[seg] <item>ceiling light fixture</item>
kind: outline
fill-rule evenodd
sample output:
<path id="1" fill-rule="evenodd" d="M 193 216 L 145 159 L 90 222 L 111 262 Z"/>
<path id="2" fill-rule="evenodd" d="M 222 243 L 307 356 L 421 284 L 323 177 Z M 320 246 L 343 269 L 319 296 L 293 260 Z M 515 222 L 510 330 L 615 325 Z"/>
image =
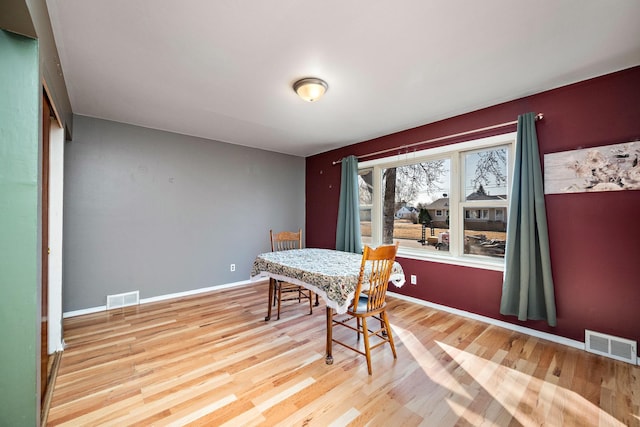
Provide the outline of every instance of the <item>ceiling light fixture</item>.
<path id="1" fill-rule="evenodd" d="M 316 101 L 318 99 L 328 90 L 328 84 L 324 80 L 317 78 L 304 78 L 297 81 L 293 84 L 293 88 L 296 93 L 304 100 L 310 102 Z"/>

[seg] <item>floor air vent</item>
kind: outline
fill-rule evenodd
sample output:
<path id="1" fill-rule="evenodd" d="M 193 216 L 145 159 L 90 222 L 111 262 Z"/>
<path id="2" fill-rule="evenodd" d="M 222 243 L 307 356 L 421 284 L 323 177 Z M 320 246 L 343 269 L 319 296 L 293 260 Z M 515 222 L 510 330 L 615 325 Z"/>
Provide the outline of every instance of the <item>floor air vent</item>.
<path id="1" fill-rule="evenodd" d="M 107 296 L 107 310 L 117 308 L 135 305 L 139 305 L 139 290 L 131 292 Z"/>
<path id="2" fill-rule="evenodd" d="M 609 335 L 587 330 L 585 330 L 585 341 L 586 351 L 606 356 L 614 359 L 636 364 L 637 362 L 637 352 L 636 354 L 637 342 Z"/>

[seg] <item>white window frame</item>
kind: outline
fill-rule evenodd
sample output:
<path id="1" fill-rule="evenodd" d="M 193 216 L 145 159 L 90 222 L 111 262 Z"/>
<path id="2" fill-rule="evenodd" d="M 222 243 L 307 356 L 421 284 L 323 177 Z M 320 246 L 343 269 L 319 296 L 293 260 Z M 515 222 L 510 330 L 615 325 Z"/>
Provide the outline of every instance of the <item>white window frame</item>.
<path id="1" fill-rule="evenodd" d="M 506 215 L 505 202 L 488 200 L 468 202 L 464 200 L 464 153 L 471 151 L 477 151 L 504 146 L 509 146 L 507 162 L 508 173 L 507 192 L 510 193 L 511 180 L 513 169 L 513 155 L 516 143 L 516 131 L 499 135 L 472 140 L 389 157 L 366 161 L 359 163 L 359 169 L 372 169 L 374 186 L 371 217 L 371 233 L 372 245 L 379 245 L 382 241 L 382 211 L 383 200 L 382 177 L 383 169 L 402 166 L 420 162 L 446 159 L 450 159 L 450 173 L 451 177 L 449 198 L 450 204 L 448 209 L 452 237 L 450 241 L 449 252 L 425 251 L 427 250 L 400 247 L 397 254 L 400 257 L 459 265 L 498 271 L 504 271 L 504 259 L 476 255 L 464 254 L 464 209 L 477 206 L 481 209 L 494 208 L 501 208 Z"/>

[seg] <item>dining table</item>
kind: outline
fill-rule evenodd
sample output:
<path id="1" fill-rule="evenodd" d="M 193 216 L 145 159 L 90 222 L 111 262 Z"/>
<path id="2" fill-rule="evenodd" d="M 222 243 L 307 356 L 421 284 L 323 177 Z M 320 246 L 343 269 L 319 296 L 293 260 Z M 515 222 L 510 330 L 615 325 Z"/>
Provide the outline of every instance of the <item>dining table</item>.
<path id="1" fill-rule="evenodd" d="M 326 356 L 325 360 L 327 364 L 333 364 L 332 349 L 332 327 L 333 309 L 339 314 L 345 314 L 349 306 L 354 299 L 356 286 L 358 282 L 362 260 L 362 255 L 353 253 L 321 248 L 304 248 L 281 251 L 269 252 L 259 254 L 254 261 L 250 276 L 252 280 L 257 280 L 263 277 L 269 277 L 269 295 L 266 322 L 271 316 L 271 309 L 276 280 L 290 283 L 302 286 L 321 296 L 326 304 Z M 395 260 L 389 281 L 398 288 L 405 283 L 405 276 L 401 265 Z M 365 264 L 363 286 L 366 290 L 370 271 Z"/>

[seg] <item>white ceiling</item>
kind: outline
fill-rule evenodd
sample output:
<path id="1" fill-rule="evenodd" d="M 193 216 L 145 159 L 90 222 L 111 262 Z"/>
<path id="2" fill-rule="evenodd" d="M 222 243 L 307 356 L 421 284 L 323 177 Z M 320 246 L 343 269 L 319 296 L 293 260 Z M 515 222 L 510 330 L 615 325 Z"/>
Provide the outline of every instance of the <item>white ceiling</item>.
<path id="1" fill-rule="evenodd" d="M 319 3 L 306 0 L 251 1 L 247 0 L 46 0 L 74 113 L 295 155 L 306 156 L 424 124 L 640 64 L 640 0 L 483 0 L 408 0 L 397 2 L 386 0 L 327 0 Z M 315 103 L 304 103 L 292 90 L 293 81 L 309 76 L 324 78 L 330 86 L 325 96 Z"/>

